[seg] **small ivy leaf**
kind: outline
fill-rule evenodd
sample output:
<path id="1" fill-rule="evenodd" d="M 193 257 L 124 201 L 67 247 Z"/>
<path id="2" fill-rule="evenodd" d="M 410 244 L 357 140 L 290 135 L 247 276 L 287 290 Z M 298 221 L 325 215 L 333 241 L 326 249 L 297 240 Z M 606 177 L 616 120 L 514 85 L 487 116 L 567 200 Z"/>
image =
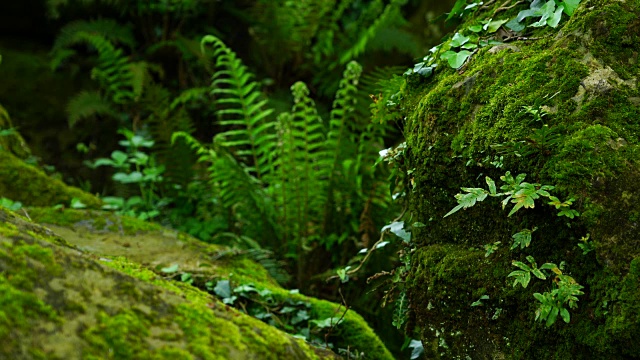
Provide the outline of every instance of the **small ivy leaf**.
<path id="1" fill-rule="evenodd" d="M 160 270 L 165 273 L 174 273 L 178 271 L 179 267 L 178 263 L 173 265 L 169 267 L 163 268 Z"/>
<path id="2" fill-rule="evenodd" d="M 419 228 L 426 227 L 426 224 L 425 224 L 421 222 L 414 222 L 412 225 L 413 228 Z"/>
<path id="3" fill-rule="evenodd" d="M 123 165 L 126 161 L 128 157 L 128 155 L 121 151 L 117 150 L 113 152 L 112 152 L 111 156 L 114 161 L 116 165 Z"/>
<path id="4" fill-rule="evenodd" d="M 216 285 L 213 290 L 215 294 L 219 297 L 224 299 L 227 298 L 231 297 L 232 292 L 231 291 L 229 280 L 221 280 L 217 281 Z"/>
<path id="5" fill-rule="evenodd" d="M 555 12 L 556 8 L 555 0 L 550 0 L 538 11 L 536 11 L 536 16 L 541 16 L 540 20 L 530 25 L 530 27 L 540 27 L 548 25 L 548 20 L 553 17 Z"/>
<path id="6" fill-rule="evenodd" d="M 419 340 L 411 340 L 409 346 L 407 347 L 412 348 L 412 352 L 410 358 L 412 360 L 419 359 L 422 355 L 424 351 L 423 345 L 421 341 Z"/>
<path id="7" fill-rule="evenodd" d="M 449 50 L 441 55 L 441 59 L 446 60 L 451 68 L 456 69 L 460 68 L 468 59 L 472 53 L 466 50 L 461 50 L 460 52 L 456 52 Z"/>
<path id="8" fill-rule="evenodd" d="M 579 5 L 581 0 L 566 0 L 561 3 L 561 6 L 563 6 L 563 10 L 568 16 L 572 16 L 572 15 Z"/>
<path id="9" fill-rule="evenodd" d="M 456 47 L 460 47 L 465 44 L 470 40 L 470 38 L 462 35 L 460 33 L 456 33 L 453 37 L 451 42 L 450 45 L 450 46 L 454 48 Z"/>
<path id="10" fill-rule="evenodd" d="M 563 12 L 564 6 L 560 5 L 556 10 L 554 13 L 547 21 L 548 26 L 553 27 L 551 28 L 556 28 L 560 21 Z"/>
<path id="11" fill-rule="evenodd" d="M 294 325 L 298 324 L 304 321 L 309 320 L 310 317 L 307 311 L 305 310 L 299 310 L 291 320 L 291 324 Z"/>
<path id="12" fill-rule="evenodd" d="M 74 197 L 74 198 L 71 199 L 70 206 L 73 209 L 83 209 L 87 207 L 80 199 Z"/>
<path id="13" fill-rule="evenodd" d="M 467 43 L 462 46 L 463 49 L 475 49 L 479 46 L 477 44 L 473 43 Z"/>
<path id="14" fill-rule="evenodd" d="M 488 300 L 489 298 L 489 296 L 487 295 L 482 295 L 479 299 L 471 304 L 472 307 L 478 306 L 482 306 L 483 305 L 482 300 Z"/>
<path id="15" fill-rule="evenodd" d="M 471 25 L 473 26 L 469 26 L 468 29 L 469 30 L 475 33 L 478 33 L 482 31 L 483 30 L 483 26 L 481 25 Z"/>
<path id="16" fill-rule="evenodd" d="M 388 230 L 395 235 L 399 237 L 405 242 L 409 243 L 411 239 L 411 233 L 408 232 L 404 230 L 404 221 L 397 221 L 385 226 L 380 230 L 383 232 L 386 230 Z"/>
<path id="17" fill-rule="evenodd" d="M 487 31 L 489 33 L 493 33 L 497 31 L 502 25 L 508 22 L 508 20 L 493 20 L 495 21 L 491 21 L 484 25 L 483 29 Z"/>

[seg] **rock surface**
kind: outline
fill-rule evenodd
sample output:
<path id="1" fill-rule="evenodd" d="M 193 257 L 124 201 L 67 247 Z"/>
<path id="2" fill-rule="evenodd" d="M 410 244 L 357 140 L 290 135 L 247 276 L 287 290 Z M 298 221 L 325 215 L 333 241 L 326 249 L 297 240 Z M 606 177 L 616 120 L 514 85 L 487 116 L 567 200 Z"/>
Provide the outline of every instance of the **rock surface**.
<path id="1" fill-rule="evenodd" d="M 417 247 L 412 259 L 412 273 L 408 280 L 413 323 L 420 332 L 428 359 L 617 359 L 640 358 L 640 247 L 638 185 L 640 178 L 640 115 L 638 86 L 640 42 L 640 1 L 583 0 L 571 18 L 564 17 L 557 28 L 544 27 L 528 31 L 532 40 L 514 41 L 498 50 L 482 48 L 458 71 L 440 65 L 432 79 L 410 76 L 403 89 L 407 139 L 406 170 L 412 170 L 411 207 L 415 220 L 428 225 L 413 231 Z M 574 207 L 582 214 L 573 220 L 559 216 L 546 199 L 537 200 L 535 209 L 522 209 L 509 218 L 496 199 L 490 197 L 473 207 L 443 218 L 457 204 L 454 195 L 463 187 L 487 188 L 485 175 L 497 180 L 508 170 L 513 174 L 527 173 L 526 182 L 554 185 L 553 193 L 564 200 L 575 197 Z M 511 260 L 527 262 L 526 255 L 532 255 L 538 263 L 566 261 L 565 272 L 585 287 L 568 325 L 560 319 L 550 328 L 535 320 L 538 303 L 532 293 L 542 293 L 552 288 L 551 282 L 532 279 L 528 288 L 513 287 Z M 537 227 L 529 248 L 509 250 L 514 232 Z M 463 31 L 479 19 L 491 17 L 495 7 L 476 13 L 457 29 Z M 584 255 L 578 244 L 587 233 L 596 249 Z M 539 106 L 546 114 L 539 122 L 523 108 Z M 512 18 L 528 4 L 501 13 L 493 19 Z M 503 242 L 495 253 L 485 258 L 484 245 Z M 482 296 L 488 296 L 481 306 L 470 306 Z M 551 132 L 541 137 L 544 124 Z"/>

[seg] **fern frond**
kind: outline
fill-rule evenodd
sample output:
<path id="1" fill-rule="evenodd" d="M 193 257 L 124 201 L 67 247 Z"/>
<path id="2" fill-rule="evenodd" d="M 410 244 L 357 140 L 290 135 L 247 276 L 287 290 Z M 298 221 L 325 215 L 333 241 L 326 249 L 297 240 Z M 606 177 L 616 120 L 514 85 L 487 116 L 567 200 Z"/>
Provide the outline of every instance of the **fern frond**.
<path id="1" fill-rule="evenodd" d="M 270 246 L 277 247 L 279 230 L 275 218 L 275 211 L 269 199 L 261 181 L 251 174 L 251 169 L 240 162 L 223 146 L 214 142 L 213 148 L 207 148 L 189 134 L 185 132 L 175 132 L 172 137 L 172 144 L 181 139 L 199 155 L 198 161 L 210 164 L 207 170 L 209 177 L 210 187 L 216 190 L 223 206 L 230 209 L 235 209 L 251 220 L 250 225 L 257 234 L 263 233 L 262 239 L 271 242 Z"/>
<path id="2" fill-rule="evenodd" d="M 267 100 L 263 99 L 257 82 L 251 81 L 254 77 L 236 56 L 221 40 L 209 34 L 202 39 L 203 52 L 206 45 L 211 44 L 213 49 L 213 56 L 216 60 L 216 71 L 212 78 L 211 93 L 215 98 L 216 105 L 222 108 L 216 112 L 219 119 L 218 123 L 230 129 L 217 135 L 216 139 L 222 146 L 230 148 L 248 164 L 248 169 L 259 179 L 270 170 L 270 157 L 274 150 L 275 144 L 274 122 L 268 119 L 273 110 L 266 108 Z"/>
<path id="3" fill-rule="evenodd" d="M 66 109 L 67 113 L 69 126 L 72 127 L 79 121 L 91 117 L 98 115 L 106 115 L 114 117 L 118 117 L 118 113 L 114 108 L 114 104 L 107 99 L 104 98 L 99 92 L 91 91 L 82 91 L 71 99 L 67 105 Z"/>
<path id="4" fill-rule="evenodd" d="M 381 15 L 368 27 L 362 31 L 354 45 L 342 53 L 339 62 L 342 65 L 356 58 L 365 52 L 368 42 L 373 39 L 381 28 L 391 25 L 400 18 L 402 18 L 401 11 L 401 7 L 407 3 L 407 0 L 392 0 L 390 4 L 386 5 Z"/>
<path id="5" fill-rule="evenodd" d="M 52 51 L 54 53 L 70 48 L 70 47 L 85 43 L 82 39 L 77 37 L 77 34 L 82 33 L 99 36 L 113 44 L 117 45 L 119 44 L 124 45 L 131 49 L 135 48 L 136 42 L 131 26 L 123 25 L 112 19 L 97 19 L 89 21 L 83 20 L 74 21 L 67 24 L 61 29 L 53 44 Z"/>
<path id="6" fill-rule="evenodd" d="M 190 88 L 181 92 L 178 96 L 174 98 L 169 107 L 173 110 L 180 106 L 195 102 L 196 103 L 200 102 L 204 102 L 210 99 L 209 92 L 210 92 L 209 88 L 203 87 L 198 87 L 194 88 Z"/>
<path id="7" fill-rule="evenodd" d="M 180 108 L 174 111 L 168 107 L 171 97 L 170 91 L 158 85 L 150 85 L 139 102 L 145 112 L 149 114 L 145 121 L 155 142 L 154 149 L 158 159 L 166 168 L 164 175 L 171 183 L 186 185 L 193 177 L 193 167 L 195 159 L 187 143 L 180 140 L 172 143 L 172 134 L 178 132 L 190 134 L 194 133 L 194 126 L 185 108 Z"/>

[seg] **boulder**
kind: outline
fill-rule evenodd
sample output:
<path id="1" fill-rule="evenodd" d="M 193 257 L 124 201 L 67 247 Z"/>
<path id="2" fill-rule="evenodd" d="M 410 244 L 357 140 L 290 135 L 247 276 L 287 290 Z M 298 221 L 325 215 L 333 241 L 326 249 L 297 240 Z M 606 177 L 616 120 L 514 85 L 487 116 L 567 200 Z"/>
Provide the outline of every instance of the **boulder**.
<path id="1" fill-rule="evenodd" d="M 413 220 L 427 225 L 412 231 L 416 248 L 411 259 L 412 269 L 406 283 L 411 313 L 410 330 L 417 329 L 429 359 L 619 359 L 640 358 L 640 246 L 638 184 L 640 180 L 640 93 L 638 89 L 640 38 L 640 1 L 584 0 L 569 19 L 565 14 L 557 27 L 528 28 L 526 37 L 506 34 L 507 44 L 478 48 L 461 68 L 453 70 L 442 60 L 431 78 L 410 74 L 402 89 L 406 142 L 404 161 Z M 575 219 L 560 215 L 544 196 L 536 200 L 534 208 L 522 208 L 510 217 L 511 202 L 504 211 L 498 199 L 490 196 L 467 209 L 443 217 L 457 205 L 455 197 L 463 187 L 488 189 L 485 176 L 499 184 L 506 171 L 526 175 L 525 182 L 556 186 L 551 193 L 562 200 L 575 199 L 571 207 L 581 213 Z M 552 276 L 543 281 L 533 278 L 526 288 L 514 284 L 512 260 L 528 263 L 527 256 L 533 256 L 539 266 L 544 263 L 565 264 L 563 272 L 583 286 L 577 309 L 569 309 L 569 324 L 559 318 L 550 326 L 535 319 L 540 303 L 532 294 L 553 290 Z M 493 20 L 510 19 L 529 6 L 529 2 L 499 12 L 500 0 L 466 17 L 456 31 L 469 35 L 468 27 L 494 15 Z M 510 249 L 515 232 L 536 227 L 530 245 Z M 501 242 L 493 254 L 486 256 L 485 246 Z M 586 251 L 578 245 L 589 246 L 595 250 Z"/>

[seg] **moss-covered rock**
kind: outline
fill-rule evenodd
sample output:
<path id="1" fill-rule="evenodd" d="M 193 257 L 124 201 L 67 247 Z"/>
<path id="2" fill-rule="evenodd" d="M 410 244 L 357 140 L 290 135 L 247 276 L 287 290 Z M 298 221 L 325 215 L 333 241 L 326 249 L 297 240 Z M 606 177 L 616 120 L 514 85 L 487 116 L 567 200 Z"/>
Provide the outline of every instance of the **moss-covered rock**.
<path id="1" fill-rule="evenodd" d="M 23 161 L 7 151 L 0 150 L 0 197 L 5 197 L 15 201 L 19 201 L 28 206 L 50 206 L 58 204 L 65 205 L 69 205 L 72 199 L 75 198 L 79 200 L 88 207 L 100 207 L 101 201 L 96 197 L 73 187 L 68 186 L 59 180 L 49 177 L 40 169 Z"/>
<path id="2" fill-rule="evenodd" d="M 209 281 L 228 279 L 237 285 L 251 284 L 258 290 L 269 290 L 275 299 L 300 301 L 310 304 L 310 317 L 319 320 L 342 315 L 345 308 L 330 302 L 309 297 L 283 289 L 269 275 L 265 268 L 243 255 L 217 245 L 207 244 L 175 231 L 135 219 L 99 211 L 69 210 L 57 210 L 49 208 L 30 208 L 27 213 L 34 221 L 42 224 L 81 251 L 100 258 L 102 264 L 155 285 L 173 290 L 196 302 L 204 296 L 205 305 L 213 301 L 209 296 L 184 283 L 161 280 L 159 269 L 171 266 L 178 266 L 180 273 L 189 273 L 201 285 Z M 355 349 L 366 354 L 368 359 L 392 359 L 392 356 L 360 315 L 350 310 L 345 315 L 342 323 L 333 330 L 332 337 L 337 347 Z M 188 321 L 201 321 L 202 315 Z M 206 334 L 201 334 L 197 337 L 208 338 Z M 123 321 L 132 314 L 125 314 Z"/>
<path id="3" fill-rule="evenodd" d="M 333 358 L 333 354 L 313 348 L 305 343 L 224 305 L 209 295 L 190 286 L 165 280 L 142 266 L 109 259 L 85 253 L 70 246 L 61 246 L 59 238 L 50 231 L 0 208 L 0 288 L 2 294 L 0 302 L 0 357 L 16 359 L 231 359 L 266 358 L 277 359 L 302 359 Z"/>
<path id="4" fill-rule="evenodd" d="M 31 153 L 22 136 L 16 131 L 7 111 L 0 104 L 0 131 L 6 132 L 0 136 L 0 148 L 11 153 L 21 159 L 25 159 L 29 157 Z"/>
<path id="5" fill-rule="evenodd" d="M 640 172 L 640 93 L 638 89 L 640 38 L 640 1 L 584 0 L 569 20 L 564 16 L 558 28 L 537 28 L 531 38 L 479 49 L 459 72 L 441 65 L 433 78 L 409 77 L 403 90 L 407 137 L 406 166 L 412 179 L 411 207 L 415 219 L 428 225 L 413 231 L 417 247 L 412 260 L 413 268 L 409 281 L 410 306 L 429 358 L 518 359 L 548 359 L 639 358 L 640 352 L 631 339 L 640 339 L 637 301 L 640 289 L 635 287 L 637 263 L 640 259 L 639 204 L 635 199 Z M 557 216 L 557 211 L 538 200 L 535 209 L 522 209 L 510 218 L 493 197 L 448 217 L 442 217 L 456 205 L 454 196 L 463 187 L 485 187 L 485 175 L 497 180 L 507 170 L 514 174 L 527 173 L 527 181 L 556 186 L 553 193 L 563 199 L 576 198 L 574 206 L 582 215 L 573 220 Z M 571 323 L 559 321 L 549 328 L 534 320 L 538 303 L 531 294 L 551 289 L 551 281 L 533 280 L 527 288 L 512 287 L 511 260 L 522 260 L 530 254 L 540 263 L 566 261 L 565 271 L 586 287 L 576 310 L 571 310 Z M 509 251 L 514 232 L 537 227 L 530 247 Z M 468 18 L 457 30 L 464 33 L 467 26 L 492 15 L 497 5 Z M 596 250 L 585 255 L 578 245 L 579 239 L 589 233 Z M 546 113 L 541 122 L 523 109 L 527 106 L 540 106 Z M 502 241 L 499 251 L 486 258 L 482 245 Z M 511 18 L 529 4 L 498 13 L 498 18 Z M 489 296 L 482 306 L 470 306 L 483 295 Z M 540 136 L 544 124 L 554 135 Z"/>

